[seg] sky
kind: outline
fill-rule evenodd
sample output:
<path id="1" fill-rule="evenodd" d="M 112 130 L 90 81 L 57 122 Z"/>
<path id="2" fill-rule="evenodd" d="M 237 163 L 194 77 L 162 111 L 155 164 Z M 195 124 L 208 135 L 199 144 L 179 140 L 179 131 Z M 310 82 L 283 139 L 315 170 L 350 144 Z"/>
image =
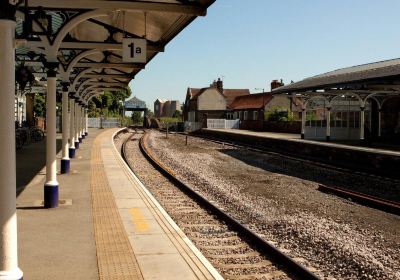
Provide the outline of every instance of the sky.
<path id="1" fill-rule="evenodd" d="M 251 92 L 270 91 L 270 82 L 274 79 L 283 79 L 284 83 L 288 83 L 340 68 L 400 57 L 400 19 L 398 13 L 400 6 L 400 0 L 230 0 L 217 0 L 208 10 L 207 16 L 198 18 L 193 22 L 167 45 L 164 53 L 159 53 L 135 78 L 130 84 L 133 94 L 146 102 L 152 111 L 154 102 L 157 98 L 184 101 L 188 87 L 206 87 L 218 78 L 223 78 L 225 88 L 248 88 Z"/>

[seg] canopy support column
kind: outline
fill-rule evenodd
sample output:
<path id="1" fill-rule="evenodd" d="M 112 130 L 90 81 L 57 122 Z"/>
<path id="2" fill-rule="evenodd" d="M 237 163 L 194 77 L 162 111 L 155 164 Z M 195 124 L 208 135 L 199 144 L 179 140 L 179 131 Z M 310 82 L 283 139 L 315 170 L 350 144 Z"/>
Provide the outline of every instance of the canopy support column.
<path id="1" fill-rule="evenodd" d="M 327 121 L 326 126 L 326 141 L 330 142 L 331 128 L 331 107 L 327 107 L 327 118 L 326 123 Z"/>
<path id="2" fill-rule="evenodd" d="M 15 280 L 22 279 L 23 273 L 18 267 L 17 240 L 16 196 L 16 169 L 14 112 L 15 100 L 15 55 L 14 38 L 16 22 L 13 20 L 0 17 L 0 64 L 2 68 L 0 76 L 1 99 L 0 106 L 0 160 L 3 163 L 0 168 L 0 280 L 10 279 Z M 5 5 L 9 7 L 8 0 L 7 3 L 0 4 L 0 10 Z M 5 11 L 1 11 L 2 16 Z"/>
<path id="3" fill-rule="evenodd" d="M 70 171 L 69 145 L 68 144 L 68 129 L 69 124 L 68 113 L 68 89 L 69 83 L 67 82 L 63 82 L 65 83 L 62 83 L 63 88 L 62 95 L 62 149 L 61 170 L 61 174 L 69 173 Z"/>
<path id="4" fill-rule="evenodd" d="M 75 124 L 74 126 L 75 120 L 75 104 L 73 96 L 73 94 L 71 91 L 70 104 L 70 118 L 69 143 L 69 157 L 71 158 L 75 158 Z"/>
<path id="5" fill-rule="evenodd" d="M 378 138 L 382 137 L 381 136 L 381 128 L 382 114 L 382 110 L 380 107 L 378 110 Z"/>
<path id="6" fill-rule="evenodd" d="M 360 140 L 363 141 L 364 141 L 365 137 L 364 138 L 364 133 L 365 117 L 365 107 L 360 107 Z"/>
<path id="7" fill-rule="evenodd" d="M 301 130 L 301 139 L 305 139 L 305 132 L 306 116 L 306 109 L 304 108 L 302 108 L 302 113 L 301 117 L 302 115 Z"/>
<path id="8" fill-rule="evenodd" d="M 78 139 L 79 143 L 82 143 L 82 114 L 81 105 L 81 101 L 79 101 L 78 104 L 78 124 L 77 128 L 78 134 Z"/>
<path id="9" fill-rule="evenodd" d="M 47 90 L 46 101 L 47 99 L 46 108 L 46 182 L 44 186 L 44 208 L 54 208 L 58 207 L 58 200 L 59 196 L 58 191 L 57 172 L 56 157 L 56 90 L 56 85 L 57 81 L 56 74 L 58 66 L 58 62 L 46 62 L 47 74 Z"/>
<path id="10" fill-rule="evenodd" d="M 81 134 L 82 142 L 84 138 L 85 140 L 85 124 L 84 126 L 85 120 L 85 111 L 83 103 L 81 106 Z"/>
<path id="11" fill-rule="evenodd" d="M 86 105 L 85 112 L 85 136 L 88 136 L 88 108 Z"/>
<path id="12" fill-rule="evenodd" d="M 79 117 L 79 107 L 77 99 L 75 102 L 75 140 L 75 149 L 79 149 Z"/>

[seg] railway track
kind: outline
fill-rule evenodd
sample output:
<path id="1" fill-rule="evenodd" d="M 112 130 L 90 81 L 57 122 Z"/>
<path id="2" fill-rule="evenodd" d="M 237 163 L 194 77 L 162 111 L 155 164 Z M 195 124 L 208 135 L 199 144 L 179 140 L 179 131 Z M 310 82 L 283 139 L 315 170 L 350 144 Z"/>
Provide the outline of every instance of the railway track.
<path id="1" fill-rule="evenodd" d="M 319 183 L 319 190 L 323 192 L 337 195 L 344 198 L 351 199 L 356 202 L 364 205 L 397 215 L 400 215 L 400 203 L 393 201 L 387 200 L 357 192 L 337 187 L 323 185 Z"/>
<path id="2" fill-rule="evenodd" d="M 265 150 L 261 148 L 235 143 L 223 141 L 222 140 L 206 136 L 196 135 L 191 135 L 191 136 L 225 146 L 233 147 L 239 149 L 244 149 L 255 152 L 281 157 L 281 158 L 301 163 L 311 164 L 316 167 L 326 168 L 332 170 L 346 174 L 357 174 L 369 178 L 378 179 L 400 185 L 400 180 L 366 173 L 342 168 L 318 162 L 308 160 Z M 400 215 L 400 202 L 381 198 L 376 196 L 354 191 L 349 189 L 332 186 L 328 186 L 323 184 L 319 184 L 319 190 L 323 192 L 335 195 L 346 199 L 350 199 L 355 202 L 360 204 L 386 212 L 398 215 Z"/>
<path id="3" fill-rule="evenodd" d="M 155 196 L 185 233 L 196 245 L 222 275 L 226 279 L 321 279 L 301 263 L 305 260 L 291 258 L 272 244 L 261 237 L 233 218 L 214 202 L 208 200 L 199 193 L 193 190 L 183 182 L 176 178 L 174 172 L 166 167 L 156 158 L 147 145 L 145 133 L 136 131 L 123 142 L 122 149 L 122 154 L 126 162 Z"/>
<path id="4" fill-rule="evenodd" d="M 292 155 L 276 152 L 267 149 L 258 145 L 251 146 L 243 143 L 235 142 L 230 141 L 230 142 L 214 137 L 197 134 L 191 134 L 190 137 L 194 137 L 198 138 L 219 144 L 233 147 L 241 149 L 246 149 L 250 151 L 277 156 L 290 160 L 299 162 L 300 163 L 308 163 L 312 164 L 317 167 L 326 168 L 347 174 L 356 174 L 362 176 L 376 179 L 380 179 L 397 184 L 400 184 L 400 180 L 394 178 L 377 175 L 355 170 L 344 168 L 321 162 L 304 158 L 300 158 Z M 177 134 L 187 135 L 183 133 L 179 133 Z"/>

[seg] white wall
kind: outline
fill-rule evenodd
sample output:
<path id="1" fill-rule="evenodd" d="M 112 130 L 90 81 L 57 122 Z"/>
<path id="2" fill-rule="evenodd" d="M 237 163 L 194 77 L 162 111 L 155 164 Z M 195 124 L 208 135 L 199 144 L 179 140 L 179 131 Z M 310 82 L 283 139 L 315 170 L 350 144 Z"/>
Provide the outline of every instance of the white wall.
<path id="1" fill-rule="evenodd" d="M 198 97 L 198 110 L 226 110 L 226 101 L 224 97 L 217 89 L 213 88 L 209 88 Z"/>

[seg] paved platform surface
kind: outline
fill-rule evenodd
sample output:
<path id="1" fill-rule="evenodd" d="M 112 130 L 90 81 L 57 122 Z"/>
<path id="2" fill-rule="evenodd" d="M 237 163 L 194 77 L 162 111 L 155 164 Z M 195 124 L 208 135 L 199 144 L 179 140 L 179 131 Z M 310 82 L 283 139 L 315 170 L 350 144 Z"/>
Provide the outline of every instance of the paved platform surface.
<path id="1" fill-rule="evenodd" d="M 65 203 L 57 209 L 44 209 L 40 206 L 43 195 L 43 188 L 45 173 L 43 169 L 32 179 L 17 199 L 19 251 L 19 265 L 24 273 L 24 279 L 222 279 L 216 271 L 193 245 L 126 165 L 114 147 L 112 141 L 112 136 L 117 130 L 96 130 L 92 129 L 77 151 L 77 157 L 71 160 L 71 174 L 58 175 L 60 190 L 60 198 Z M 31 157 L 35 152 L 30 152 Z"/>
<path id="2" fill-rule="evenodd" d="M 335 147 L 353 150 L 364 151 L 372 153 L 383 154 L 394 156 L 400 156 L 400 152 L 391 150 L 375 148 L 366 147 L 350 145 L 343 144 L 339 143 L 318 141 L 313 140 L 301 139 L 300 134 L 279 133 L 269 132 L 260 132 L 247 130 L 231 129 L 207 129 L 209 128 L 203 130 L 218 131 L 226 133 L 242 134 L 275 139 L 281 139 L 290 141 L 294 141 L 307 143 L 317 145 Z"/>

